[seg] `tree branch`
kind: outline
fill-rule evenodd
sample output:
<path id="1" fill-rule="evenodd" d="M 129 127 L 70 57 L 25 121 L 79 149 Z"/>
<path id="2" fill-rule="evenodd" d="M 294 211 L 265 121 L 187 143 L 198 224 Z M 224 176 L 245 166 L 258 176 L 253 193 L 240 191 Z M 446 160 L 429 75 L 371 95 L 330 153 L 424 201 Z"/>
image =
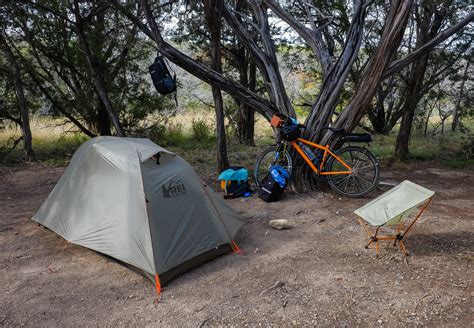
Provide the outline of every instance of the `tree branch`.
<path id="1" fill-rule="evenodd" d="M 172 62 L 195 76 L 211 85 L 215 85 L 230 95 L 238 98 L 248 105 L 254 108 L 266 118 L 270 119 L 272 115 L 278 111 L 275 105 L 239 84 L 227 78 L 186 55 L 168 43 L 164 41 L 154 19 L 150 13 L 150 9 L 146 1 L 142 1 L 148 8 L 147 20 L 153 30 L 151 30 L 143 23 L 141 19 L 132 13 L 122 5 L 118 3 L 118 0 L 112 0 L 115 7 L 119 9 L 121 13 L 138 26 L 142 32 L 155 42 L 160 53 Z"/>
<path id="2" fill-rule="evenodd" d="M 412 62 L 417 58 L 429 52 L 435 47 L 474 20 L 474 13 L 471 13 L 462 20 L 456 24 L 449 28 L 437 34 L 435 37 L 413 52 L 401 59 L 393 62 L 385 74 L 385 78 L 386 77 L 395 73 L 404 67 Z"/>
<path id="3" fill-rule="evenodd" d="M 332 64 L 332 58 L 329 52 L 328 47 L 324 43 L 321 33 L 321 29 L 316 30 L 312 30 L 306 27 L 303 23 L 299 22 L 296 18 L 281 7 L 276 1 L 272 0 L 263 0 L 266 5 L 281 19 L 289 25 L 306 41 L 313 51 L 321 65 L 323 72 L 323 77 L 325 78 Z"/>

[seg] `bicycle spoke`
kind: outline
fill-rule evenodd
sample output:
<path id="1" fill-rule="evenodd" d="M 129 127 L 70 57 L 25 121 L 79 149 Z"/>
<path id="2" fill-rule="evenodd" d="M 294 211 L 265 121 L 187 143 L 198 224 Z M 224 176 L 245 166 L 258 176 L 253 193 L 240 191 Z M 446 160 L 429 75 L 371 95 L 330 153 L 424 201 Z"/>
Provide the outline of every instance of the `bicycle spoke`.
<path id="1" fill-rule="evenodd" d="M 356 146 L 350 146 L 337 153 L 338 157 L 351 168 L 352 172 L 351 174 L 341 174 L 331 175 L 328 177 L 328 181 L 331 187 L 340 194 L 347 196 L 356 197 L 364 195 L 372 189 L 378 179 L 378 168 L 377 163 L 374 157 L 364 149 Z M 348 170 L 334 156 L 329 163 L 328 169 L 333 172 L 343 172 Z"/>

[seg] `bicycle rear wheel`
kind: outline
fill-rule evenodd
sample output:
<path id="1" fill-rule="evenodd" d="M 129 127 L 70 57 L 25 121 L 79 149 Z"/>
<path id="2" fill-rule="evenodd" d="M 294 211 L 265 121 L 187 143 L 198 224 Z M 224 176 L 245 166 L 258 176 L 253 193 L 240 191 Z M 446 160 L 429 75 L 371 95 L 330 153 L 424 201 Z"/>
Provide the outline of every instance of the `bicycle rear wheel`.
<path id="1" fill-rule="evenodd" d="M 290 154 L 286 151 L 282 151 L 278 149 L 280 148 L 277 144 L 276 146 L 272 146 L 264 150 L 258 158 L 255 166 L 254 175 L 255 183 L 260 187 L 263 179 L 269 172 L 271 165 L 279 165 L 283 167 L 288 173 L 291 179 L 292 167 L 292 160 Z"/>
<path id="2" fill-rule="evenodd" d="M 379 177 L 379 164 L 374 155 L 364 148 L 355 146 L 348 146 L 334 153 L 353 169 L 351 174 L 328 175 L 328 183 L 333 190 L 342 195 L 348 197 L 361 197 L 373 190 L 373 188 L 377 185 Z M 327 162 L 325 171 L 338 172 L 343 172 L 348 170 L 332 155 Z"/>

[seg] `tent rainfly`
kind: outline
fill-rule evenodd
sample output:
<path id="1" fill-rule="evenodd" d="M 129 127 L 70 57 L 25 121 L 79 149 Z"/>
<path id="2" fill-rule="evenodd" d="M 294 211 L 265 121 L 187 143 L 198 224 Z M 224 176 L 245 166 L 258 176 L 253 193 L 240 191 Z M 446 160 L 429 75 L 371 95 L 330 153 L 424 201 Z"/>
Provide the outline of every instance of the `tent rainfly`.
<path id="1" fill-rule="evenodd" d="M 108 137 L 96 137 L 81 145 L 73 156 L 69 165 L 51 193 L 32 219 L 57 233 L 69 242 L 95 250 L 141 270 L 147 276 L 155 282 L 159 294 L 161 287 L 174 277 L 221 254 L 238 249 L 233 239 L 244 223 L 243 219 L 209 188 L 203 183 L 190 165 L 180 157 L 147 139 Z"/>

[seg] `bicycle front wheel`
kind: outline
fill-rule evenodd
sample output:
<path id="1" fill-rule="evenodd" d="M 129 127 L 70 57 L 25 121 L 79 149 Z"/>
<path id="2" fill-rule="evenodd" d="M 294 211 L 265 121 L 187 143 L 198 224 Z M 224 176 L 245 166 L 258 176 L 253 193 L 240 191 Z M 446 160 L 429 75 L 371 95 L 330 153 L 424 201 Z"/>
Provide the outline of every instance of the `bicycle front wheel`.
<path id="1" fill-rule="evenodd" d="M 264 178 L 269 172 L 271 166 L 275 165 L 279 165 L 283 167 L 288 173 L 291 179 L 292 167 L 292 160 L 290 154 L 286 151 L 279 150 L 280 146 L 271 146 L 263 151 L 261 155 L 257 159 L 255 167 L 254 174 L 255 183 L 260 187 L 261 183 Z"/>
<path id="2" fill-rule="evenodd" d="M 348 197 L 362 197 L 374 189 L 378 182 L 380 172 L 379 171 L 379 164 L 374 155 L 364 148 L 355 146 L 350 146 L 341 149 L 335 153 L 339 158 L 352 168 L 352 174 L 344 174 L 328 175 L 328 183 L 333 190 L 342 195 Z M 331 156 L 328 161 L 325 170 L 329 172 L 342 172 L 347 171 L 347 168 L 333 156 Z"/>

